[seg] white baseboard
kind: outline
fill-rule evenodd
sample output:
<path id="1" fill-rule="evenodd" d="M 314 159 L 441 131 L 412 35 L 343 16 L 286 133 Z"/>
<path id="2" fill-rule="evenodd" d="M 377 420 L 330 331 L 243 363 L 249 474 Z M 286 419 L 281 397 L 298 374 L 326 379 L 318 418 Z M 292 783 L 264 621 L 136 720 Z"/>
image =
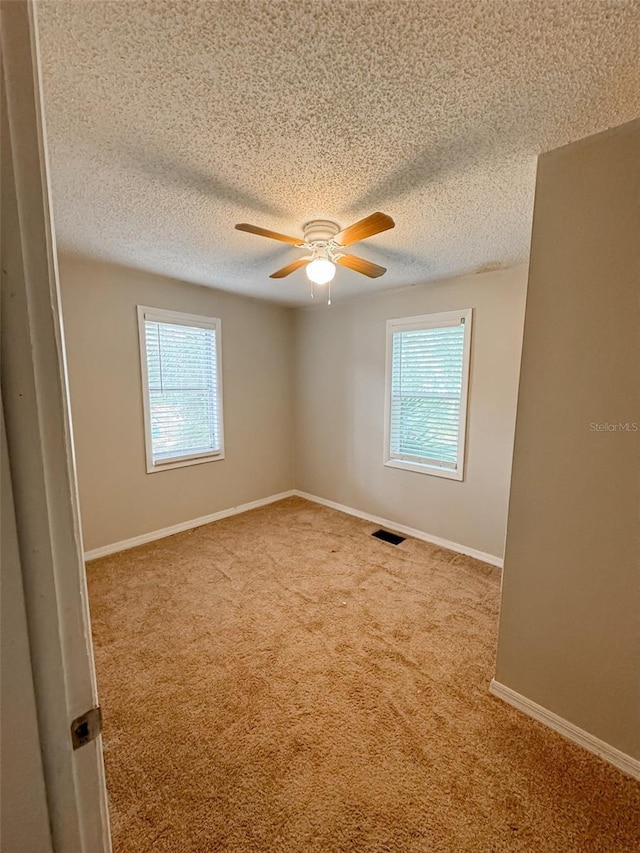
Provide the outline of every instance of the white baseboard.
<path id="1" fill-rule="evenodd" d="M 84 557 L 86 562 L 115 553 L 133 548 L 140 545 L 208 524 L 215 521 L 252 510 L 293 496 L 297 493 L 291 490 L 223 510 L 161 529 L 85 552 Z"/>
<path id="2" fill-rule="evenodd" d="M 297 496 L 359 518 L 417 539 L 431 543 L 455 552 L 460 553 L 501 568 L 504 562 L 501 558 L 424 532 L 320 497 L 298 490 L 291 490 L 194 519 L 84 552 L 84 558 L 86 562 L 105 556 L 122 551 L 238 514 L 293 496 Z"/>
<path id="3" fill-rule="evenodd" d="M 414 538 L 434 544 L 452 551 L 472 557 L 486 563 L 502 568 L 504 559 L 467 546 L 429 534 L 414 528 L 391 521 L 321 497 L 298 490 L 294 490 L 294 494 L 302 498 L 359 518 Z"/>
<path id="4" fill-rule="evenodd" d="M 636 779 L 640 780 L 640 760 L 632 757 L 583 730 L 554 713 L 493 679 L 490 685 L 490 693 L 506 702 L 536 720 L 615 766 L 618 769 Z"/>

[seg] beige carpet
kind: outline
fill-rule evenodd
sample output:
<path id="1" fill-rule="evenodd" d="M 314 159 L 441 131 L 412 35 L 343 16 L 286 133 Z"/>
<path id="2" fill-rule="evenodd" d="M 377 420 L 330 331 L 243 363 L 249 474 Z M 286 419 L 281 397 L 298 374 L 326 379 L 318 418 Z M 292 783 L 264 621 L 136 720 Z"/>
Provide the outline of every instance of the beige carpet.
<path id="1" fill-rule="evenodd" d="M 487 694 L 493 670 L 499 595 L 499 572 L 476 561 L 412 539 L 394 547 L 371 538 L 372 525 L 298 499 L 289 500 L 91 563 L 88 570 L 100 692 L 104 711 L 106 765 L 115 853 L 246 851 L 270 853 L 403 853 L 407 851 L 562 851 L 615 853 L 640 850 L 640 785 Z"/>

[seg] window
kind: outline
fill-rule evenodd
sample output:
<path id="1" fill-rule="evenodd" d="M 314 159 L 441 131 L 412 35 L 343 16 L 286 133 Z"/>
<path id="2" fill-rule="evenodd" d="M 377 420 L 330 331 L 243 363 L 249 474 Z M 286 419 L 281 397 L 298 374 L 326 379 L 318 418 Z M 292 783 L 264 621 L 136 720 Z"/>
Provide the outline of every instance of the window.
<path id="1" fill-rule="evenodd" d="M 470 356 L 472 309 L 450 312 L 387 321 L 387 355 L 385 465 L 460 480 L 463 476 L 468 380 Z"/>
<path id="2" fill-rule="evenodd" d="M 220 350 L 221 321 L 217 319 L 139 306 L 138 314 L 144 410 L 147 468 L 149 473 L 170 468 L 222 459 L 224 455 Z"/>

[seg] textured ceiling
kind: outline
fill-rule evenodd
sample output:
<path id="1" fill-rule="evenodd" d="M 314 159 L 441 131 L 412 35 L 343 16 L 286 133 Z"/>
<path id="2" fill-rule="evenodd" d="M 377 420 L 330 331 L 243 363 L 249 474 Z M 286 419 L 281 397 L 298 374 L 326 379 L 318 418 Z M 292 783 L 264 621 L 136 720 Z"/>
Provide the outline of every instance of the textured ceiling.
<path id="1" fill-rule="evenodd" d="M 61 250 L 102 258 L 198 283 L 294 304 L 306 304 L 309 296 L 303 271 L 276 282 L 268 274 L 299 256 L 299 249 L 233 230 L 234 223 L 245 221 L 297 236 L 309 218 L 330 218 L 343 226 L 377 209 L 392 215 L 397 228 L 355 246 L 353 252 L 388 267 L 387 275 L 373 281 L 341 267 L 335 276 L 334 297 L 415 283 L 521 261 L 528 255 L 536 154 L 640 115 L 640 6 L 636 0 L 279 0 L 56 2 L 39 3 L 46 113 L 52 166 L 55 219 Z"/>

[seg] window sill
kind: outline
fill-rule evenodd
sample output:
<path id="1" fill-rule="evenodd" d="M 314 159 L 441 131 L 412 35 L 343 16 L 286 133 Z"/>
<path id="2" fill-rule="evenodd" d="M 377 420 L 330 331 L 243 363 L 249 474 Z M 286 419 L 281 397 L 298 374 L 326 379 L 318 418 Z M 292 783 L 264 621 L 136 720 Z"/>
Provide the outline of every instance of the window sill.
<path id="1" fill-rule="evenodd" d="M 176 458 L 165 461 L 161 461 L 154 463 L 147 460 L 147 473 L 156 473 L 170 469 L 223 460 L 226 456 L 222 450 L 217 452 Z"/>
<path id="2" fill-rule="evenodd" d="M 389 459 L 384 462 L 384 466 L 424 474 L 460 481 L 463 481 L 463 470 L 443 468 L 437 466 L 394 459 Z"/>

